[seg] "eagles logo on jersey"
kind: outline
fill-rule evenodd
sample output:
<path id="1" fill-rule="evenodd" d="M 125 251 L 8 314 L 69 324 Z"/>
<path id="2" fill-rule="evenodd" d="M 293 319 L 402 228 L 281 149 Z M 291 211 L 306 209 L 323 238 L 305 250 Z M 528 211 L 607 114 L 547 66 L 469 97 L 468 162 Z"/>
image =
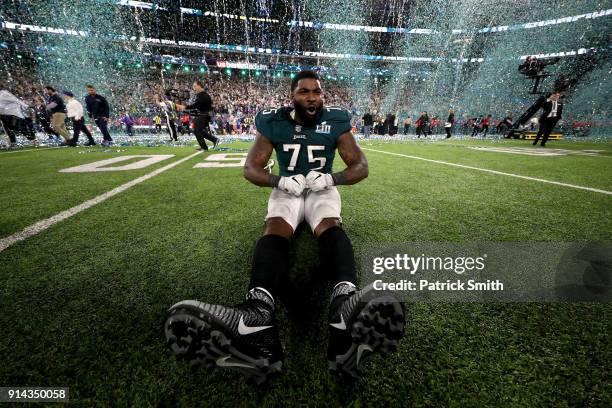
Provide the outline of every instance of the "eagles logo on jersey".
<path id="1" fill-rule="evenodd" d="M 265 109 L 259 112 L 255 119 L 257 130 L 272 143 L 276 152 L 280 176 L 290 176 L 298 174 L 307 175 L 309 171 L 314 170 L 324 173 L 331 173 L 338 137 L 351 129 L 351 115 L 345 109 L 336 107 L 323 107 L 315 126 L 306 126 L 298 124 L 290 115 L 293 108 L 283 107 L 276 109 Z"/>

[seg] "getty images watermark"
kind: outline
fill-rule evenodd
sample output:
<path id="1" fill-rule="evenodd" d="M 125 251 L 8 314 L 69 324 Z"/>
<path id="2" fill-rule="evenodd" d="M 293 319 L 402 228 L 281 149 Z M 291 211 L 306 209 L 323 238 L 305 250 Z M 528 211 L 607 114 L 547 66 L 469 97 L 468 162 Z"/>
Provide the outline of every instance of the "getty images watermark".
<path id="1" fill-rule="evenodd" d="M 453 272 L 454 274 L 461 275 L 467 272 L 484 271 L 487 254 L 477 257 L 462 256 L 458 257 L 427 256 L 423 254 L 415 257 L 405 254 L 397 254 L 393 257 L 374 257 L 372 263 L 372 272 L 378 276 L 388 270 L 403 271 L 412 277 L 408 279 L 402 279 L 397 282 L 386 282 L 382 279 L 378 279 L 373 282 L 374 288 L 378 290 L 389 290 L 394 291 L 398 290 L 409 291 L 423 290 L 434 291 L 496 291 L 504 289 L 504 285 L 499 279 L 482 281 L 471 279 L 463 280 L 459 278 L 443 280 L 412 279 L 418 272 L 433 271 Z"/>
<path id="2" fill-rule="evenodd" d="M 547 243 L 543 242 L 521 243 L 418 243 L 372 245 L 362 251 L 360 255 L 362 284 L 372 284 L 375 289 L 393 291 L 407 301 L 612 301 L 612 244 L 607 242 L 587 243 Z"/>

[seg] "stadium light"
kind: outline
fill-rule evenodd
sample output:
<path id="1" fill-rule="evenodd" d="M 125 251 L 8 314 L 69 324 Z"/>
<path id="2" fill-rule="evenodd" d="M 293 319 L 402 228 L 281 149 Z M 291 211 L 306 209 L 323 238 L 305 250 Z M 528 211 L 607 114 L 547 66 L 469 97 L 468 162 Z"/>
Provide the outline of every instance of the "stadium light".
<path id="1" fill-rule="evenodd" d="M 258 70 L 256 70 L 255 74 L 256 76 L 260 76 L 261 74 L 262 73 Z"/>
<path id="2" fill-rule="evenodd" d="M 281 77 L 282 76 L 282 72 L 277 72 L 276 75 L 276 77 Z"/>
<path id="3" fill-rule="evenodd" d="M 189 66 L 185 66 L 184 65 L 183 70 L 187 72 L 190 71 L 190 67 Z"/>
<path id="4" fill-rule="evenodd" d="M 240 73 L 242 76 L 246 75 L 246 70 L 241 70 Z"/>
<path id="5" fill-rule="evenodd" d="M 20 59 L 22 59 L 22 55 L 18 54 L 17 53 L 17 58 Z"/>
<path id="6" fill-rule="evenodd" d="M 117 61 L 117 66 L 120 67 L 124 66 L 123 65 L 123 64 L 120 60 L 118 63 Z"/>
<path id="7" fill-rule="evenodd" d="M 291 80 L 292 79 L 297 75 L 295 73 L 291 73 L 290 76 Z"/>
<path id="8" fill-rule="evenodd" d="M 170 70 L 171 69 L 171 65 L 167 64 L 166 64 L 164 68 L 166 69 L 164 70 Z"/>
<path id="9" fill-rule="evenodd" d="M 206 72 L 206 68 L 204 67 L 200 67 L 200 72 Z"/>
<path id="10" fill-rule="evenodd" d="M 229 76 L 231 76 L 232 72 L 231 69 L 227 68 L 226 70 L 225 68 L 225 73 Z"/>
<path id="11" fill-rule="evenodd" d="M 138 68 L 142 68 L 142 64 L 141 63 L 137 63 L 136 66 Z"/>

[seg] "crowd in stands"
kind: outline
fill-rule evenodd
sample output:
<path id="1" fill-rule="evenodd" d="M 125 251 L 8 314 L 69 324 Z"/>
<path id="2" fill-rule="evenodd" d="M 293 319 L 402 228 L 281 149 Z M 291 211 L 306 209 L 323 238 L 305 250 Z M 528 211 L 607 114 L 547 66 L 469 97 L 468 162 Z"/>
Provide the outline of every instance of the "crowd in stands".
<path id="1" fill-rule="evenodd" d="M 224 74 L 209 77 L 206 83 L 206 89 L 213 99 L 214 113 L 212 124 L 218 133 L 225 134 L 243 133 L 247 126 L 252 130 L 255 116 L 261 109 L 288 105 L 290 101 L 289 90 L 289 78 L 281 78 L 263 77 L 258 79 L 239 77 L 229 77 Z M 136 118 L 137 124 L 151 125 L 155 114 L 155 108 L 146 110 L 146 108 L 155 105 L 149 102 L 154 100 L 156 94 L 160 96 L 170 89 L 176 91 L 177 96 L 174 101 L 182 104 L 188 100 L 193 77 L 181 77 L 154 83 L 145 91 L 142 104 L 134 103 L 128 98 L 122 98 L 119 103 L 122 109 L 132 113 Z M 350 100 L 347 88 L 338 84 L 326 84 L 324 92 L 325 104 L 332 106 L 341 106 L 347 108 L 351 108 Z M 144 116 L 142 110 L 145 106 Z"/>
<path id="2" fill-rule="evenodd" d="M 325 105 L 339 106 L 349 110 L 353 115 L 354 130 L 361 133 L 364 129 L 363 114 L 368 113 L 372 116 L 371 134 L 415 134 L 424 136 L 443 133 L 448 125 L 447 112 L 439 114 L 408 113 L 408 105 L 400 106 L 397 101 L 411 101 L 410 89 L 399 89 L 391 96 L 380 88 L 355 89 L 340 81 L 325 81 L 324 92 Z M 228 75 L 223 72 L 214 72 L 205 76 L 205 87 L 213 99 L 214 109 L 211 125 L 217 134 L 224 135 L 254 133 L 254 116 L 263 108 L 290 105 L 290 77 Z M 183 104 L 189 100 L 191 86 L 196 74 L 146 78 L 138 81 L 132 81 L 130 86 L 98 84 L 97 88 L 106 96 L 111 107 L 111 112 L 108 123 L 111 131 L 131 134 L 135 131 L 160 132 L 160 123 L 165 126 L 164 116 L 155 102 L 156 98 L 172 90 L 174 102 Z M 453 128 L 457 133 L 479 135 L 503 131 L 512 124 L 512 114 L 494 119 L 486 113 L 481 116 L 463 114 L 455 116 L 453 112 Z M 38 96 L 45 97 L 43 90 L 45 84 L 33 74 L 21 73 L 0 81 L 0 88 L 11 93 L 30 106 L 34 106 L 34 99 Z M 180 133 L 191 132 L 188 115 L 180 114 L 177 122 Z M 68 90 L 78 96 L 86 94 L 84 88 Z M 363 106 L 365 92 L 368 107 L 360 112 L 357 105 Z M 34 109 L 26 114 L 36 123 Z M 59 91 L 66 89 L 61 84 L 52 84 Z"/>
<path id="3" fill-rule="evenodd" d="M 290 78 L 266 77 L 257 78 L 236 76 L 232 77 L 220 73 L 208 77 L 206 81 L 207 92 L 213 97 L 214 113 L 211 125 L 218 134 L 239 134 L 253 131 L 254 118 L 258 111 L 265 108 L 289 105 L 290 101 L 289 88 Z M 155 100 L 172 90 L 173 100 L 177 103 L 183 104 L 188 101 L 194 76 L 182 75 L 180 76 L 134 81 L 128 86 L 107 87 L 105 95 L 111 105 L 111 115 L 108 126 L 113 130 L 120 128 L 127 129 L 126 122 L 131 124 L 130 131 L 144 128 L 159 132 L 159 116 L 165 124 L 164 117 Z M 13 94 L 26 103 L 32 105 L 36 96 L 44 96 L 44 84 L 33 75 L 22 74 L 18 77 L 13 76 L 0 83 L 0 87 Z M 350 102 L 347 87 L 339 84 L 326 84 L 324 93 L 325 103 L 330 106 L 341 106 L 356 111 Z M 183 133 L 189 131 L 188 116 L 180 114 L 179 131 Z M 52 85 L 60 92 L 67 89 L 59 84 Z M 85 94 L 84 90 L 69 90 L 77 95 Z M 105 88 L 102 83 L 98 88 L 103 93 Z M 25 114 L 34 118 L 34 113 L 30 112 Z"/>

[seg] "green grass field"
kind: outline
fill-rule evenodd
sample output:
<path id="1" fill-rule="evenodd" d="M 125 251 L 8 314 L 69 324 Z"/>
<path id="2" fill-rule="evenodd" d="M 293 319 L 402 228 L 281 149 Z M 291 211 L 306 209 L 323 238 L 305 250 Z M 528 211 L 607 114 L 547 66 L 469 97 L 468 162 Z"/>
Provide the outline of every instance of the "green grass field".
<path id="1" fill-rule="evenodd" d="M 281 305 L 279 317 L 285 356 L 283 375 L 263 390 L 245 384 L 237 374 L 205 370 L 193 371 L 165 350 L 162 332 L 163 315 L 169 306 L 182 299 L 199 299 L 211 303 L 233 304 L 242 301 L 249 279 L 251 254 L 262 231 L 269 189 L 253 186 L 243 178 L 241 168 L 193 168 L 214 152 L 194 157 L 5 249 L 0 254 L 0 357 L 0 386 L 67 386 L 76 406 L 456 406 L 610 406 L 612 399 L 612 306 L 608 303 L 407 303 L 407 327 L 399 351 L 385 360 L 373 357 L 362 380 L 353 387 L 337 384 L 326 372 L 326 289 L 307 280 L 317 262 L 316 243 L 306 228 L 293 241 L 292 283 L 295 296 L 310 313 L 298 320 Z M 612 241 L 612 195 L 383 153 L 390 152 L 537 178 L 612 192 L 612 143 L 549 142 L 548 147 L 570 150 L 564 155 L 545 157 L 479 150 L 472 147 L 532 147 L 523 141 L 450 140 L 435 142 L 361 142 L 370 164 L 370 177 L 355 186 L 341 187 L 344 226 L 357 252 L 371 243 L 398 243 L 420 241 L 455 242 Z M 7 236 L 196 152 L 190 147 L 117 147 L 110 149 L 39 149 L 0 153 L 0 239 Z M 131 154 L 172 154 L 176 156 L 140 170 L 86 173 L 59 173 L 61 169 Z M 247 152 L 248 143 L 233 143 L 225 153 Z M 594 155 L 581 155 L 586 150 L 599 150 Z M 343 168 L 338 156 L 334 167 Z"/>

